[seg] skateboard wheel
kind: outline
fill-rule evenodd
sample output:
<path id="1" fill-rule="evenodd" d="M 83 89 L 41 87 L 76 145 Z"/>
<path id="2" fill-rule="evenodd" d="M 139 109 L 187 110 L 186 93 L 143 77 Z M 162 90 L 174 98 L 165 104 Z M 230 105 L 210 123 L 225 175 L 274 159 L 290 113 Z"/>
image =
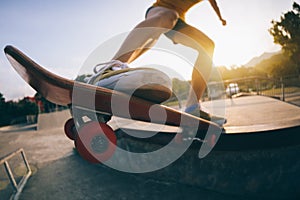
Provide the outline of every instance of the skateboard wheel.
<path id="1" fill-rule="evenodd" d="M 75 140 L 77 133 L 76 126 L 75 128 L 75 123 L 73 118 L 72 118 L 68 120 L 67 121 L 64 126 L 64 130 L 67 137 L 72 140 Z"/>
<path id="2" fill-rule="evenodd" d="M 114 131 L 108 125 L 104 123 L 94 122 L 89 122 L 81 128 L 75 141 L 75 145 L 77 150 L 82 157 L 86 160 L 92 163 L 99 163 L 104 162 L 110 158 L 113 154 L 116 148 L 116 142 L 117 140 Z"/>

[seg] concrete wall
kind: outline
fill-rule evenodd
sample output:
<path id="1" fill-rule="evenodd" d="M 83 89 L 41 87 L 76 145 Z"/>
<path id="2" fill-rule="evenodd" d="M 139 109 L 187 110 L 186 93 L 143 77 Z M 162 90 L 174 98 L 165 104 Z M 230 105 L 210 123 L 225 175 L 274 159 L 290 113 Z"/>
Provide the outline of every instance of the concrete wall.
<path id="1" fill-rule="evenodd" d="M 60 111 L 51 113 L 47 113 L 39 114 L 38 117 L 37 126 L 37 130 L 48 129 L 56 128 L 60 128 L 64 127 L 65 122 L 70 118 L 71 118 L 71 115 L 69 110 L 62 110 L 64 111 Z"/>

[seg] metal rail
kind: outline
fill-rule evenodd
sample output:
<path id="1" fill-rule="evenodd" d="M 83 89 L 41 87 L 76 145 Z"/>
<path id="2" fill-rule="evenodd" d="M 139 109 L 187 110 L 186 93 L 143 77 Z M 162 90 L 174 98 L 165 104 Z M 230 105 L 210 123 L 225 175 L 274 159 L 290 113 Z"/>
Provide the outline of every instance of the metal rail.
<path id="1" fill-rule="evenodd" d="M 4 164 L 5 169 L 7 173 L 9 179 L 14 191 L 10 199 L 13 200 L 17 200 L 19 197 L 29 177 L 31 176 L 32 172 L 26 157 L 24 150 L 21 148 L 11 153 L 0 160 L 0 165 Z M 20 181 L 21 182 L 17 183 L 14 177 L 8 161 L 9 160 L 20 153 L 21 155 L 27 170 L 27 172 Z"/>
<path id="2" fill-rule="evenodd" d="M 204 101 L 212 99 L 219 99 L 227 97 L 231 98 L 233 96 L 238 93 L 237 97 L 241 94 L 248 95 L 260 95 L 273 97 L 280 100 L 300 106 L 300 75 L 296 74 L 291 76 L 278 78 L 272 78 L 260 76 L 254 76 L 242 78 L 227 80 L 219 82 L 212 82 L 208 83 L 207 88 L 202 100 Z M 235 91 L 230 88 L 230 84 L 236 84 L 238 88 L 238 91 Z"/>

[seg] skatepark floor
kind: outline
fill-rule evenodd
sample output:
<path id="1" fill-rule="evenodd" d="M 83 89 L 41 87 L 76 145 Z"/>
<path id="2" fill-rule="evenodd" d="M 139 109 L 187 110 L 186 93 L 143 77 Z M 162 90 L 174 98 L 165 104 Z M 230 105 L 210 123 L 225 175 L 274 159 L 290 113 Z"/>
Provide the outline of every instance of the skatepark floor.
<path id="1" fill-rule="evenodd" d="M 74 199 L 99 199 L 104 200 L 127 199 L 210 199 L 226 199 L 231 200 L 240 199 L 240 197 L 219 193 L 187 185 L 169 182 L 164 182 L 150 179 L 142 174 L 132 174 L 120 172 L 101 165 L 96 165 L 90 164 L 83 160 L 74 150 L 72 141 L 66 138 L 62 128 L 36 130 L 36 125 L 20 125 L 22 126 L 5 127 L 0 129 L 0 155 L 1 157 L 19 148 L 23 148 L 29 161 L 33 174 L 28 181 L 23 190 L 20 196 L 20 200 L 51 199 Z M 6 188 L 0 188 L 0 199 L 9 199 L 12 190 L 7 179 Z M 0 179 L 4 182 L 4 170 L 1 170 Z"/>
<path id="2" fill-rule="evenodd" d="M 58 200 L 63 199 L 99 199 L 104 200 L 127 199 L 188 199 L 229 200 L 252 199 L 245 196 L 236 196 L 229 194 L 220 193 L 191 185 L 160 181 L 150 178 L 144 174 L 133 174 L 121 172 L 111 169 L 103 165 L 92 165 L 83 160 L 75 151 L 73 142 L 65 136 L 62 126 L 69 116 L 68 110 L 64 112 L 39 116 L 42 123 L 30 125 L 25 124 L 0 128 L 0 158 L 20 148 L 23 148 L 33 171 L 32 175 L 25 186 L 20 196 L 21 200 L 50 199 Z M 3 166 L 0 166 L 0 199 L 9 199 L 12 191 Z M 251 98 L 246 98 L 239 101 L 248 106 L 256 103 L 255 108 L 262 103 L 257 101 L 262 99 L 257 97 L 255 102 Z M 232 112 L 235 109 L 244 107 L 236 100 L 228 102 Z M 266 99 L 262 104 L 272 106 L 273 99 Z M 299 117 L 299 107 L 291 110 L 298 115 Z M 228 119 L 228 123 L 234 122 L 235 120 Z M 296 115 L 289 115 L 289 117 Z M 248 99 L 248 102 L 244 101 Z"/>

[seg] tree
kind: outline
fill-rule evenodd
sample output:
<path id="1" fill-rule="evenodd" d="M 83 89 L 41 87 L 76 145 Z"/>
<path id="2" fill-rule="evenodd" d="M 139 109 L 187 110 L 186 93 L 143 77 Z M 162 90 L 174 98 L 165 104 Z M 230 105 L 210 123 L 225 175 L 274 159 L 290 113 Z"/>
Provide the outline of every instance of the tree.
<path id="1" fill-rule="evenodd" d="M 296 63 L 299 62 L 300 56 L 300 5 L 295 2 L 293 4 L 293 8 L 292 10 L 287 12 L 281 16 L 280 21 L 276 21 L 274 20 L 272 21 L 272 25 L 273 25 L 271 29 L 269 29 L 270 34 L 274 37 L 274 43 L 281 45 L 284 52 L 292 58 Z"/>
<path id="2" fill-rule="evenodd" d="M 0 104 L 1 104 L 5 103 L 5 99 L 2 93 L 0 93 Z"/>
<path id="3" fill-rule="evenodd" d="M 2 93 L 0 93 L 0 126 L 8 125 L 12 123 L 26 122 L 26 116 L 29 115 L 35 115 L 39 112 L 38 111 L 36 104 L 30 101 L 29 98 L 25 98 L 17 102 L 12 101 L 8 101 L 6 102 L 4 97 Z"/>

